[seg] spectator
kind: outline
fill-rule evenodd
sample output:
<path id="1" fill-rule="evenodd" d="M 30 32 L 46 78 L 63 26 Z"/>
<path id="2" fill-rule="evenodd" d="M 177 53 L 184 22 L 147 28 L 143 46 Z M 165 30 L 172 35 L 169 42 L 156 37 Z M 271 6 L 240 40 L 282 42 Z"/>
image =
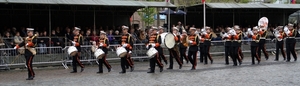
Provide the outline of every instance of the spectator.
<path id="1" fill-rule="evenodd" d="M 110 30 L 108 35 L 107 33 L 107 35 L 109 42 L 110 43 L 112 43 L 110 44 L 114 43 L 115 37 L 113 35 L 113 30 Z"/>
<path id="2" fill-rule="evenodd" d="M 115 33 L 114 38 L 115 36 L 115 40 L 114 44 L 118 44 L 121 39 L 121 35 L 120 35 L 118 30 L 116 30 Z"/>
<path id="3" fill-rule="evenodd" d="M 180 21 L 179 21 L 177 26 L 176 26 L 179 30 L 180 34 L 182 34 L 182 30 L 185 30 L 183 25 L 182 25 Z"/>
<path id="4" fill-rule="evenodd" d="M 54 30 L 52 30 L 51 35 L 51 42 L 52 46 L 61 46 L 60 42 L 59 41 L 57 34 L 56 36 L 56 31 Z"/>
<path id="5" fill-rule="evenodd" d="M 17 31 L 14 37 L 14 42 L 15 44 L 19 44 L 23 42 L 24 40 L 20 35 L 19 31 L 18 33 Z"/>
<path id="6" fill-rule="evenodd" d="M 135 29 L 131 28 L 133 29 L 130 29 L 130 33 L 133 39 L 133 43 L 136 43 L 137 38 L 137 34 L 135 33 Z"/>
<path id="7" fill-rule="evenodd" d="M 20 34 L 22 38 L 23 37 L 27 36 L 27 32 L 25 28 L 23 27 L 22 26 Z"/>
<path id="8" fill-rule="evenodd" d="M 64 35 L 64 34 L 61 33 L 60 28 L 61 27 L 57 27 L 55 31 L 56 35 L 60 37 Z"/>
<path id="9" fill-rule="evenodd" d="M 144 30 L 140 30 L 140 34 L 138 39 L 138 43 L 145 43 L 149 40 L 146 39 L 147 35 L 145 31 Z"/>
<path id="10" fill-rule="evenodd" d="M 84 45 L 90 45 L 91 43 L 90 44 L 91 40 L 91 36 L 90 38 L 91 34 L 90 30 L 89 28 L 86 32 L 86 34 L 84 34 L 83 38 L 84 36 Z"/>
<path id="11" fill-rule="evenodd" d="M 91 35 L 91 42 L 96 42 L 97 44 L 99 40 L 99 36 L 98 36 L 96 31 L 93 31 Z"/>
<path id="12" fill-rule="evenodd" d="M 44 47 L 47 47 L 48 42 L 48 38 L 47 33 L 46 31 L 43 31 L 42 34 L 41 33 L 38 39 L 38 46 L 41 47 L 43 47 L 39 49 L 39 53 L 42 54 L 43 54 L 47 53 L 47 49 Z"/>
<path id="13" fill-rule="evenodd" d="M 13 38 L 9 32 L 5 32 L 5 36 L 3 37 L 4 41 L 8 48 L 13 48 L 14 47 Z"/>
<path id="14" fill-rule="evenodd" d="M 65 35 L 67 39 L 67 45 L 71 46 L 71 42 L 73 39 L 73 37 L 72 39 L 73 35 L 70 28 L 68 27 L 66 27 L 66 31 Z"/>

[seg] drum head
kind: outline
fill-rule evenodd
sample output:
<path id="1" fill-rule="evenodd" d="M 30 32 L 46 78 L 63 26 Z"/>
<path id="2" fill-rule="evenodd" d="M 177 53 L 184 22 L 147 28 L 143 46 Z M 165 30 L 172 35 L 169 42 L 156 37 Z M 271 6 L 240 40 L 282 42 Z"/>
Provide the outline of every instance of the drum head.
<path id="1" fill-rule="evenodd" d="M 165 37 L 168 33 L 165 32 L 165 33 L 160 34 L 162 42 L 160 46 L 163 48 L 166 48 L 164 41 Z"/>
<path id="2" fill-rule="evenodd" d="M 164 42 L 165 46 L 170 49 L 171 47 L 172 49 L 175 45 L 176 44 L 175 41 L 174 37 L 175 37 L 173 34 L 169 33 L 165 36 Z"/>
<path id="3" fill-rule="evenodd" d="M 258 26 L 263 26 L 261 27 L 267 28 L 268 26 L 268 22 L 269 22 L 267 17 L 263 17 L 259 19 L 261 20 L 258 21 Z"/>

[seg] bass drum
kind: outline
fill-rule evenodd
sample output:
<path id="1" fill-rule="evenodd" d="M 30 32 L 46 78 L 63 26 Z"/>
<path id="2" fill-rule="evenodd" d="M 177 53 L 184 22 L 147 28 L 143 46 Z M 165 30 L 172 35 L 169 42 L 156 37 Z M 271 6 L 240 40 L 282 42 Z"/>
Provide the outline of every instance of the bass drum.
<path id="1" fill-rule="evenodd" d="M 175 36 L 173 34 L 169 33 L 167 34 L 166 35 L 164 41 L 165 46 L 170 49 L 174 47 L 176 43 L 175 42 L 175 38 L 174 40 Z"/>
<path id="2" fill-rule="evenodd" d="M 258 28 L 259 26 L 262 30 L 263 29 L 267 30 L 268 24 L 269 22 L 267 17 L 263 17 L 259 19 L 258 24 Z"/>
<path id="3" fill-rule="evenodd" d="M 166 48 L 165 43 L 164 44 L 165 36 L 169 33 L 166 32 L 161 34 L 160 33 L 162 43 L 161 44 L 160 46 L 163 48 Z"/>

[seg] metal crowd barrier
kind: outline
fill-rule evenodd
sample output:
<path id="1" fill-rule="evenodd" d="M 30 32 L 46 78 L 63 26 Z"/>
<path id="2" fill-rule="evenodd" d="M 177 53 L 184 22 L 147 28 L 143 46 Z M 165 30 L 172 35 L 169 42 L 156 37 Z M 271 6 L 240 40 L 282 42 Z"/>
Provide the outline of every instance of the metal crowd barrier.
<path id="1" fill-rule="evenodd" d="M 34 65 L 43 66 L 56 65 L 61 65 L 65 68 L 67 69 L 69 67 L 66 65 L 71 65 L 72 59 L 67 53 L 67 49 L 63 49 L 63 48 L 59 46 L 60 47 L 37 47 L 37 55 L 34 57 L 33 62 Z M 15 50 L 12 48 L 1 48 L 0 51 L 0 69 L 20 68 L 25 67 L 25 59 L 24 55 L 22 55 L 18 54 L 17 50 Z M 134 44 L 134 45 L 131 57 L 136 60 L 142 61 L 148 58 L 146 55 L 147 50 L 145 44 Z M 81 58 L 80 56 L 81 61 L 88 64 L 92 64 L 96 62 L 97 59 L 94 56 L 91 50 L 91 45 L 84 45 L 83 47 L 82 45 Z M 212 45 L 210 49 L 210 53 L 214 56 L 215 55 L 223 55 L 224 53 L 224 41 L 212 41 Z M 108 60 L 114 60 L 119 59 L 116 54 L 116 47 L 119 45 L 110 45 L 107 57 Z M 269 53 L 275 51 L 276 47 L 276 41 L 267 39 L 266 42 L 266 48 Z M 249 44 L 244 44 L 248 42 L 248 40 L 242 40 L 243 43 L 241 48 L 244 53 L 249 53 L 250 51 L 250 41 L 249 40 Z M 164 53 L 167 57 L 169 54 L 168 49 L 164 49 Z M 296 43 L 296 49 L 299 50 L 300 48 L 300 43 Z M 296 38 L 297 42 L 300 42 L 300 38 Z"/>

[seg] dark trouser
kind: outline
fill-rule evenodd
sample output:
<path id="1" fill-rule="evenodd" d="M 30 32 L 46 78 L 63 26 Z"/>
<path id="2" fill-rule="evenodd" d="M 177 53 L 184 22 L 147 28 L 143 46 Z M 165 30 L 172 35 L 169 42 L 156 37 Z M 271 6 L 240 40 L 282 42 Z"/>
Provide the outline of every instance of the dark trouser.
<path id="1" fill-rule="evenodd" d="M 80 52 L 77 52 L 79 53 L 74 56 L 73 57 L 72 61 L 73 71 L 76 72 L 77 72 L 77 65 L 78 63 L 81 68 L 84 68 L 83 64 L 81 63 L 79 58 L 80 56 Z"/>
<path id="2" fill-rule="evenodd" d="M 263 39 L 260 39 L 259 44 L 258 56 L 261 58 L 261 50 L 262 50 L 264 54 L 266 59 L 270 58 L 268 57 L 268 53 L 266 52 L 265 41 L 267 40 Z"/>
<path id="3" fill-rule="evenodd" d="M 131 58 L 130 59 L 130 55 L 131 54 L 127 53 L 128 54 L 123 57 L 121 57 L 121 64 L 122 72 L 126 72 L 126 68 L 124 67 L 129 66 L 132 68 L 133 67 L 133 63 L 131 62 L 133 62 Z"/>
<path id="4" fill-rule="evenodd" d="M 173 59 L 174 57 L 177 62 L 180 67 L 182 65 L 182 61 L 181 63 L 179 56 L 179 53 L 172 49 L 169 49 L 170 55 L 170 60 L 169 58 L 170 63 L 169 68 L 173 68 Z"/>
<path id="5" fill-rule="evenodd" d="M 256 58 L 258 62 L 260 62 L 260 58 L 257 53 L 258 51 L 258 46 L 251 46 L 251 54 L 252 60 L 252 64 L 255 64 L 255 59 L 253 58 Z"/>
<path id="6" fill-rule="evenodd" d="M 187 56 L 186 57 L 186 52 L 187 48 L 181 48 L 180 51 L 180 60 L 183 64 L 183 60 L 184 58 L 187 62 L 188 64 L 189 60 Z"/>
<path id="7" fill-rule="evenodd" d="M 163 65 L 159 59 L 159 54 L 157 54 L 152 58 L 150 60 L 150 71 L 153 72 L 155 71 L 155 64 L 157 63 L 160 68 L 163 68 Z"/>
<path id="8" fill-rule="evenodd" d="M 200 63 L 204 62 L 203 61 L 203 57 L 204 51 L 203 45 L 200 44 Z"/>
<path id="9" fill-rule="evenodd" d="M 290 59 L 290 52 L 293 56 L 295 61 L 297 60 L 297 56 L 295 50 L 295 46 L 296 42 L 294 38 L 287 38 L 286 41 L 286 51 L 287 57 L 287 61 L 290 61 L 291 57 Z"/>
<path id="10" fill-rule="evenodd" d="M 203 49 L 204 47 L 203 54 L 204 60 L 204 64 L 207 64 L 207 58 L 209 58 L 211 62 L 213 60 L 210 54 L 209 53 L 210 49 L 210 45 L 204 45 Z"/>
<path id="11" fill-rule="evenodd" d="M 32 62 L 34 55 L 30 56 L 25 56 L 26 60 L 26 64 L 28 72 L 28 78 L 36 76 L 35 75 L 35 74 L 32 67 Z"/>
<path id="12" fill-rule="evenodd" d="M 286 55 L 283 48 L 284 47 L 284 43 L 283 40 L 281 41 L 277 41 L 276 44 L 276 55 L 275 60 L 278 60 L 279 58 L 279 48 L 281 51 L 281 53 L 285 61 L 286 57 Z"/>
<path id="13" fill-rule="evenodd" d="M 225 46 L 225 64 L 229 64 L 229 60 L 230 52 L 232 52 L 231 47 L 232 46 Z"/>
<path id="14" fill-rule="evenodd" d="M 242 51 L 241 46 L 239 46 L 238 53 L 241 60 L 243 60 L 244 55 L 243 55 Z"/>
<path id="15" fill-rule="evenodd" d="M 166 64 L 167 62 L 166 56 L 165 58 L 163 51 L 163 48 L 159 48 L 157 49 L 159 53 L 159 58 L 160 62 L 161 60 L 165 60 L 164 61 Z"/>
<path id="16" fill-rule="evenodd" d="M 102 56 L 102 59 L 98 59 L 99 66 L 98 64 L 99 68 L 99 72 L 103 72 L 103 63 L 107 68 L 108 69 L 112 68 L 111 67 L 107 60 L 106 59 L 107 55 L 106 54 L 103 58 Z"/>
<path id="17" fill-rule="evenodd" d="M 127 54 L 127 58 L 126 67 L 127 68 L 131 67 L 132 68 L 134 64 L 133 61 L 132 57 L 131 59 L 131 54 Z"/>
<path id="18" fill-rule="evenodd" d="M 197 51 L 188 51 L 188 56 L 189 60 L 193 66 L 191 67 L 194 69 L 196 69 L 197 63 Z"/>
<path id="19" fill-rule="evenodd" d="M 237 61 L 239 57 L 238 52 L 238 46 L 232 46 L 231 53 L 231 55 L 230 55 L 233 61 L 233 64 L 236 65 L 237 65 Z"/>

